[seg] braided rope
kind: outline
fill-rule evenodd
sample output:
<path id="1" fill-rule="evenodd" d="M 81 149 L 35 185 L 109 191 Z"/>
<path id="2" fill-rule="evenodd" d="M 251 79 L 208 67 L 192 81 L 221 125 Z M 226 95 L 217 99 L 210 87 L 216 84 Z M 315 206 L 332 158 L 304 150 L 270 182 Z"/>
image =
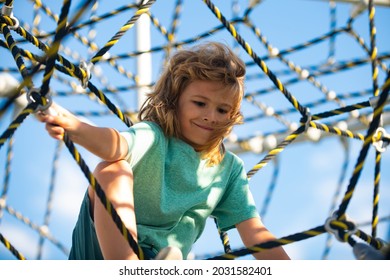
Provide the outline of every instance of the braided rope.
<path id="1" fill-rule="evenodd" d="M 107 42 L 103 48 L 99 50 L 96 54 L 90 61 L 94 64 L 100 60 L 103 56 L 106 53 L 110 50 L 112 46 L 116 44 L 119 40 L 125 33 L 127 31 L 133 27 L 134 23 L 138 20 L 140 16 L 148 11 L 150 7 L 155 1 L 156 0 L 149 0 L 149 1 L 140 5 L 139 8 L 133 17 L 123 25 L 119 31 Z"/>
<path id="2" fill-rule="evenodd" d="M 117 15 L 125 11 L 132 9 L 138 8 L 139 7 L 135 4 L 128 4 L 111 11 L 102 15 L 98 16 L 94 16 L 88 20 L 84 22 L 70 28 L 69 31 L 72 32 L 73 32 L 82 28 L 86 26 L 92 25 L 101 21 Z"/>
<path id="3" fill-rule="evenodd" d="M 122 235 L 129 244 L 132 249 L 137 255 L 140 259 L 144 259 L 143 251 L 132 236 L 129 231 L 123 223 L 120 218 L 112 204 L 107 198 L 103 190 L 98 182 L 90 171 L 87 165 L 74 145 L 72 141 L 71 142 L 66 133 L 65 132 L 64 138 L 64 142 L 67 147 L 78 164 L 86 177 L 90 185 L 95 192 L 105 208 L 112 218 L 115 224 L 122 234 Z"/>
<path id="4" fill-rule="evenodd" d="M 10 31 L 7 25 L 12 25 L 14 21 L 10 18 L 6 16 L 2 16 L 0 19 L 1 24 L 0 27 L 1 32 L 4 34 L 7 42 L 7 45 L 11 52 L 15 60 L 20 73 L 21 73 L 24 78 L 27 76 L 27 70 L 25 66 L 22 58 L 20 54 L 20 50 L 13 39 Z"/>
<path id="5" fill-rule="evenodd" d="M 230 242 L 229 237 L 226 231 L 221 231 L 216 218 L 213 219 L 214 221 L 219 234 L 220 239 L 224 248 L 224 252 L 226 253 L 230 253 L 232 250 L 230 246 Z"/>
<path id="6" fill-rule="evenodd" d="M 47 52 L 48 57 L 46 66 L 42 82 L 40 93 L 44 98 L 49 90 L 49 86 L 50 80 L 53 74 L 56 57 L 56 55 L 58 52 L 61 41 L 67 34 L 66 29 L 67 20 L 71 2 L 70 0 L 64 0 L 60 16 L 56 30 L 54 40 L 51 47 Z"/>
<path id="7" fill-rule="evenodd" d="M 317 236 L 325 232 L 326 232 L 324 226 L 319 226 L 300 233 L 290 235 L 277 239 L 252 246 L 234 250 L 230 253 L 212 257 L 207 260 L 230 260 L 250 254 L 257 253 L 266 250 L 289 244 L 295 242 L 300 241 Z"/>
<path id="8" fill-rule="evenodd" d="M 249 179 L 254 175 L 261 169 L 267 165 L 269 161 L 275 157 L 279 154 L 284 150 L 286 146 L 293 142 L 299 135 L 305 131 L 305 125 L 301 125 L 300 127 L 285 138 L 282 142 L 278 144 L 276 148 L 272 149 L 263 159 L 254 166 L 253 165 L 252 169 L 247 172 L 247 176 Z"/>
<path id="9" fill-rule="evenodd" d="M 33 113 L 40 104 L 38 102 L 42 102 L 44 106 L 46 99 L 44 98 L 49 89 L 49 83 L 54 70 L 54 62 L 56 59 L 61 39 L 66 35 L 65 28 L 70 5 L 70 1 L 65 1 L 61 13 L 56 32 L 55 39 L 53 43 L 52 48 L 48 50 L 48 60 L 44 75 L 40 93 L 42 98 L 38 98 L 27 106 L 27 108 L 32 107 L 32 109 L 23 110 L 21 114 L 13 121 L 9 127 L 0 138 L 0 148 L 4 143 L 20 125 L 27 115 Z M 112 205 L 110 201 L 108 201 L 102 189 L 95 179 L 71 141 L 70 141 L 65 134 L 64 141 L 66 145 L 76 161 L 80 166 L 90 183 L 92 187 L 96 192 L 106 209 L 112 217 L 119 230 L 120 230 L 125 239 L 140 259 L 144 258 L 143 253 L 141 249 L 133 238 L 128 230 L 124 225 Z M 11 41 L 10 33 L 5 24 L 2 24 L 2 30 L 4 30 L 7 38 L 8 43 L 11 47 L 11 51 L 14 53 L 15 48 L 17 48 L 13 41 Z M 98 97 L 99 97 L 112 108 L 113 104 L 100 92 L 96 89 Z M 114 111 L 123 119 L 125 119 L 119 109 Z M 76 15 L 75 20 L 82 14 L 81 9 Z M 14 55 L 16 61 L 20 56 Z M 88 86 L 92 87 L 93 86 L 90 82 Z M 26 68 L 20 67 L 20 71 Z M 87 5 L 83 5 L 84 9 L 88 6 Z M 23 62 L 19 63 L 23 66 Z"/>
<path id="10" fill-rule="evenodd" d="M 337 212 L 338 217 L 341 217 L 345 215 L 345 212 L 350 201 L 357 182 L 362 170 L 364 163 L 366 157 L 375 131 L 379 124 L 381 115 L 389 93 L 390 87 L 390 72 L 382 88 L 382 92 L 379 98 L 378 103 L 374 110 L 373 119 L 366 134 L 364 143 L 360 153 L 351 178 L 342 202 Z"/>
<path id="11" fill-rule="evenodd" d="M 25 257 L 9 242 L 0 232 L 0 239 L 1 243 L 3 243 L 8 250 L 19 260 L 25 260 Z"/>
<path id="12" fill-rule="evenodd" d="M 379 73 L 377 65 L 377 59 L 376 36 L 376 30 L 374 21 L 375 11 L 372 0 L 369 0 L 368 4 L 369 18 L 370 35 L 371 57 L 372 78 L 373 86 L 373 92 L 374 96 L 379 96 L 378 75 Z M 377 150 L 376 152 L 375 165 L 375 173 L 374 184 L 373 199 L 372 222 L 371 229 L 372 227 L 372 235 L 376 236 L 377 231 L 379 204 L 378 206 L 379 200 L 379 190 L 380 174 L 381 152 Z M 379 126 L 382 125 L 380 120 Z"/>
<path id="13" fill-rule="evenodd" d="M 293 71 L 298 74 L 299 79 L 305 79 L 316 87 L 325 94 L 329 94 L 329 90 L 319 81 L 315 77 L 315 75 L 311 74 L 307 69 L 303 69 L 301 66 L 297 65 L 291 60 L 285 58 L 285 56 L 281 55 L 279 51 L 273 47 L 261 33 L 260 29 L 254 26 L 252 22 L 247 19 L 244 23 L 251 29 L 260 40 L 267 49 L 271 57 L 277 57 L 286 65 Z M 286 86 L 286 82 L 284 85 Z"/>
<path id="14" fill-rule="evenodd" d="M 290 92 L 286 89 L 282 83 L 267 66 L 265 62 L 259 58 L 247 42 L 245 42 L 243 38 L 237 32 L 234 26 L 226 19 L 215 5 L 211 1 L 207 0 L 203 0 L 209 8 L 214 14 L 228 30 L 231 34 L 252 58 L 256 63 L 270 79 L 274 84 L 285 96 L 290 103 L 300 112 L 302 116 L 306 115 L 306 110 Z"/>
<path id="15" fill-rule="evenodd" d="M 36 104 L 38 103 L 30 103 L 15 119 L 8 127 L 3 133 L 0 137 L 0 149 L 9 138 L 11 138 L 17 128 L 20 126 L 27 116 L 33 113 L 38 105 Z"/>

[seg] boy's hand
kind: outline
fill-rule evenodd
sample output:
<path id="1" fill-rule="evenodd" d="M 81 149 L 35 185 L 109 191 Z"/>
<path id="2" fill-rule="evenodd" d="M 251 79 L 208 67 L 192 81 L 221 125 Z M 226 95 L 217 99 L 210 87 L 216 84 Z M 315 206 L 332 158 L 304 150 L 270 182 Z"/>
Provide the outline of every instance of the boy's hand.
<path id="1" fill-rule="evenodd" d="M 44 111 L 39 111 L 36 115 L 37 119 L 42 122 L 46 123 L 46 129 L 51 137 L 58 140 L 63 140 L 64 135 L 65 131 L 68 133 L 71 138 L 75 135 L 79 126 L 81 122 L 72 114 L 68 111 L 57 104 L 53 103 L 48 110 Z"/>

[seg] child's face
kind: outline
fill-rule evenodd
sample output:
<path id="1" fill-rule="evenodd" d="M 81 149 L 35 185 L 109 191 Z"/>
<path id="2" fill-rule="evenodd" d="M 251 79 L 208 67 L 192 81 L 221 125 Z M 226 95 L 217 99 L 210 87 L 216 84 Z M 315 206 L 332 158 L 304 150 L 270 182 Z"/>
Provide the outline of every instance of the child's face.
<path id="1" fill-rule="evenodd" d="M 234 95 L 225 89 L 219 82 L 203 81 L 197 80 L 188 85 L 179 98 L 178 115 L 178 119 L 183 139 L 189 144 L 204 145 L 209 141 L 213 133 L 216 124 L 225 122 L 230 118 L 232 109 L 234 108 Z"/>

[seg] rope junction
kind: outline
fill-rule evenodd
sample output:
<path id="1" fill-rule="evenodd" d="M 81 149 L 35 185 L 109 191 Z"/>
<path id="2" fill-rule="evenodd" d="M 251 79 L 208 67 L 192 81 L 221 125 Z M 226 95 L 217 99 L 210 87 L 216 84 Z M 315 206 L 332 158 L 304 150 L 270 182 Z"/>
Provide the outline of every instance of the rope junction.
<path id="1" fill-rule="evenodd" d="M 375 8 L 370 0 L 367 8 L 369 24 L 370 45 L 366 44 L 354 25 L 360 15 L 354 14 L 348 18 L 345 26 L 337 27 L 333 17 L 330 32 L 301 44 L 281 50 L 274 48 L 255 23 L 256 14 L 264 7 L 262 1 L 250 1 L 240 16 L 240 10 L 229 19 L 212 1 L 203 0 L 203 12 L 220 24 L 189 38 L 180 38 L 179 26 L 184 0 L 175 0 L 170 28 L 163 26 L 156 14 L 159 1 L 139 1 L 99 14 L 99 0 L 79 1 L 73 11 L 70 0 L 63 0 L 59 15 L 39 0 L 29 0 L 33 5 L 33 27 L 20 18 L 12 0 L 3 0 L 0 18 L 0 45 L 3 53 L 10 53 L 16 66 L 6 68 L 0 65 L 0 73 L 19 75 L 22 81 L 0 91 L 5 98 L 0 107 L 0 117 L 2 124 L 13 106 L 15 115 L 0 135 L 0 151 L 6 149 L 4 181 L 0 196 L 0 225 L 5 212 L 14 217 L 36 232 L 40 237 L 37 259 L 42 258 L 45 240 L 49 241 L 67 256 L 68 248 L 53 235 L 49 226 L 55 189 L 55 180 L 62 143 L 58 143 L 54 157 L 45 217 L 42 225 L 38 225 L 9 205 L 11 169 L 16 131 L 23 126 L 23 122 L 36 112 L 48 110 L 54 98 L 86 96 L 94 102 L 107 107 L 109 111 L 73 111 L 76 115 L 97 117 L 114 115 L 129 128 L 136 120 L 137 108 L 132 108 L 122 96 L 153 84 L 140 84 L 141 78 L 119 63 L 148 54 L 154 55 L 164 62 L 172 50 L 205 40 L 210 40 L 219 35 L 225 40 L 232 39 L 236 48 L 244 52 L 241 56 L 247 58 L 247 83 L 265 84 L 270 87 L 252 89 L 245 94 L 246 109 L 261 111 L 252 116 L 244 114 L 246 124 L 273 118 L 281 129 L 262 135 L 230 136 L 226 143 L 229 149 L 237 153 L 266 153 L 264 157 L 249 170 L 248 175 L 250 179 L 272 160 L 275 166 L 274 172 L 261 214 L 265 217 L 279 174 L 279 155 L 293 142 L 305 140 L 304 136 L 313 130 L 325 135 L 338 135 L 347 151 L 351 140 L 359 141 L 362 145 L 353 172 L 340 203 L 337 208 L 337 203 L 350 159 L 347 152 L 339 185 L 329 217 L 319 226 L 247 248 L 233 250 L 226 232 L 218 230 L 225 253 L 196 257 L 202 259 L 235 259 L 253 253 L 315 237 L 325 233 L 341 242 L 350 244 L 357 259 L 381 259 L 390 258 L 389 244 L 378 236 L 377 229 L 379 222 L 388 222 L 390 217 L 379 217 L 380 169 L 382 158 L 390 141 L 390 134 L 385 130 L 389 122 L 387 105 L 389 101 L 390 73 L 386 63 L 390 56 L 390 52 L 379 52 L 376 45 Z M 347 210 L 353 197 L 371 146 L 375 147 L 375 172 L 372 207 L 371 233 L 367 234 L 359 226 L 347 217 Z M 63 142 L 110 215 L 123 236 L 139 257 L 143 260 L 143 252 L 121 220 L 75 145 L 65 136 Z M 372 85 L 369 89 L 358 92 L 338 93 L 326 87 L 320 78 L 328 75 L 355 69 L 367 64 L 371 66 Z M 164 42 L 149 49 L 130 52 L 111 54 L 133 28 L 142 15 L 147 16 Z M 302 67 L 296 64 L 289 56 L 327 41 L 329 40 L 329 55 L 326 64 Z M 361 49 L 366 56 L 343 61 L 336 59 L 335 43 L 339 36 L 349 36 Z M 129 18 L 106 43 L 93 35 L 107 21 L 123 15 Z M 293 87 L 303 81 L 321 93 L 321 98 L 304 104 L 286 86 Z M 275 90 L 287 100 L 287 109 L 277 109 L 265 102 Z M 0 226 L 0 240 L 16 259 L 26 259 L 3 234 Z M 52 31 L 40 32 L 42 15 L 56 27 Z M 126 81 L 125 85 L 114 86 L 109 82 L 113 71 Z M 78 52 L 65 46 L 73 39 L 87 50 Z M 270 65 L 276 60 L 289 69 L 272 71 Z M 336 104 L 319 113 L 312 113 L 325 104 Z M 329 238 L 322 258 L 327 258 L 330 250 Z M 336 12 L 336 4 L 330 0 L 331 16 Z M 341 121 L 348 124 L 355 122 L 355 127 L 341 127 Z M 350 105 L 349 101 L 356 98 L 363 100 Z M 262 47 L 269 54 L 259 56 Z M 103 67 L 112 67 L 103 76 Z M 320 122 L 324 119 L 338 119 L 327 123 Z M 40 52 L 36 53 L 29 50 L 30 45 Z M 245 38 L 252 36 L 256 39 L 251 41 Z M 233 1 L 236 8 L 240 1 Z M 113 26 L 109 25 L 109 32 L 113 31 Z M 261 47 L 252 47 L 261 43 Z"/>

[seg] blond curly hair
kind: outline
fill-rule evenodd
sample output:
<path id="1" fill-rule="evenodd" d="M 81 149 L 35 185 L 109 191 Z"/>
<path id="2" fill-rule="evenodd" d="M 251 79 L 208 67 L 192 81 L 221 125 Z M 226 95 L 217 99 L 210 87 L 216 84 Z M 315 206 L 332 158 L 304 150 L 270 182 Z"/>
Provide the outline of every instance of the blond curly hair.
<path id="1" fill-rule="evenodd" d="M 240 111 L 240 107 L 244 91 L 245 63 L 227 46 L 221 43 L 213 42 L 198 45 L 190 49 L 183 49 L 178 51 L 173 55 L 164 69 L 152 92 L 148 96 L 139 113 L 138 117 L 140 121 L 151 121 L 157 123 L 162 129 L 167 137 L 176 137 L 182 139 L 182 136 L 177 116 L 177 108 L 181 94 L 190 83 L 197 80 L 219 82 L 225 87 L 226 91 L 234 96 L 234 105 L 228 122 L 218 125 L 212 138 L 207 144 L 193 148 L 202 153 L 202 158 L 207 158 L 209 165 L 219 164 L 222 161 L 225 151 L 223 143 L 224 138 L 231 132 L 233 125 L 242 123 L 242 115 Z"/>

